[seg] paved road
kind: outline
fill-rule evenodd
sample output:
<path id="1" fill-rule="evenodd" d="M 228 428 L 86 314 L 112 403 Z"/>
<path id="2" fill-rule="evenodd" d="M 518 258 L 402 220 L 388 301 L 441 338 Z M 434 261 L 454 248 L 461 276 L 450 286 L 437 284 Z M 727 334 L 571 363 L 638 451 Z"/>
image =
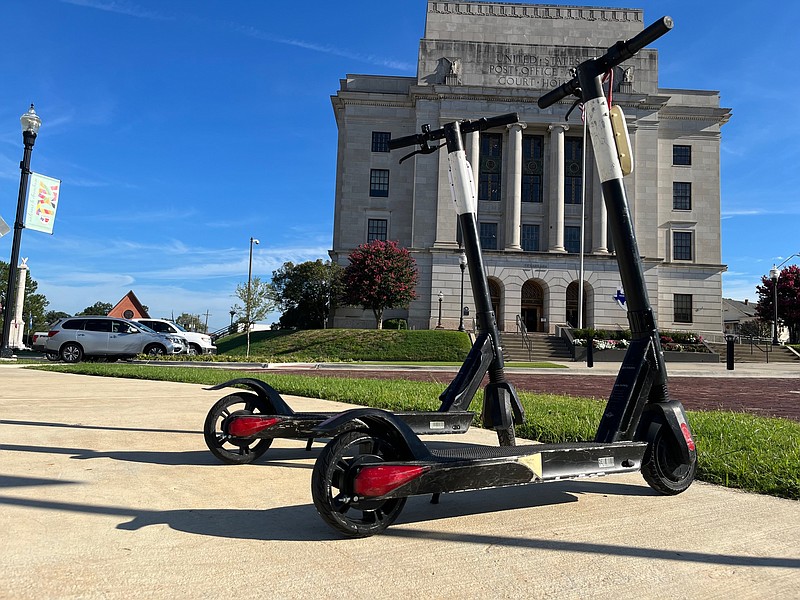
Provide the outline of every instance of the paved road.
<path id="1" fill-rule="evenodd" d="M 26 600 L 89 598 L 120 599 L 285 598 L 576 598 L 797 598 L 800 587 L 800 503 L 734 491 L 698 482 L 677 498 L 655 496 L 638 474 L 445 496 L 437 506 L 422 498 L 411 499 L 396 525 L 383 535 L 361 540 L 341 540 L 318 517 L 309 496 L 310 471 L 318 449 L 306 454 L 303 442 L 278 441 L 258 465 L 222 466 L 206 451 L 200 430 L 205 413 L 219 395 L 194 385 L 100 378 L 0 367 L 0 564 L 0 598 Z M 291 397 L 288 401 L 299 410 L 340 410 L 345 405 Z M 473 429 L 460 440 L 494 445 L 492 433 Z"/>

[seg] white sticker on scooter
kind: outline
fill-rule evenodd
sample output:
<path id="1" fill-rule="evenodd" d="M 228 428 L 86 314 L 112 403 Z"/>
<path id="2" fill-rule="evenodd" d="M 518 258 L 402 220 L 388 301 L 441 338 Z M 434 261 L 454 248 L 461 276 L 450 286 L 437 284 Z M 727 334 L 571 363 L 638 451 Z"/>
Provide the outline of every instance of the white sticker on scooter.
<path id="1" fill-rule="evenodd" d="M 477 195 L 471 164 L 466 160 L 466 153 L 462 150 L 448 155 L 448 175 L 452 197 L 456 206 L 456 212 L 460 215 L 468 213 L 477 214 L 477 203 L 476 199 Z"/>
<path id="2" fill-rule="evenodd" d="M 429 424 L 429 429 L 432 430 L 444 430 L 445 428 L 445 422 L 443 421 L 430 421 Z"/>
<path id="3" fill-rule="evenodd" d="M 622 179 L 623 175 L 618 158 L 616 144 L 614 140 L 614 135 L 610 120 L 610 114 L 606 99 L 601 97 L 590 100 L 585 103 L 585 113 L 600 177 L 601 183 L 616 179 Z"/>
<path id="4" fill-rule="evenodd" d="M 601 469 L 612 468 L 615 466 L 615 460 L 613 456 L 609 457 L 602 457 L 598 458 L 598 465 Z"/>

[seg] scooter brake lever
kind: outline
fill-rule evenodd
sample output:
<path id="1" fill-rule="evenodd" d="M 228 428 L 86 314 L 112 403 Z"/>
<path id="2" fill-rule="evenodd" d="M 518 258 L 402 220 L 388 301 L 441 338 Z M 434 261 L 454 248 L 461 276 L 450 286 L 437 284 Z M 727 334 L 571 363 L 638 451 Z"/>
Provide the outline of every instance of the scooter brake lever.
<path id="1" fill-rule="evenodd" d="M 399 161 L 400 164 L 407 159 L 417 154 L 431 154 L 435 152 L 440 148 L 446 144 L 444 143 L 432 147 L 427 145 L 427 141 L 420 149 L 414 151 L 403 157 Z"/>

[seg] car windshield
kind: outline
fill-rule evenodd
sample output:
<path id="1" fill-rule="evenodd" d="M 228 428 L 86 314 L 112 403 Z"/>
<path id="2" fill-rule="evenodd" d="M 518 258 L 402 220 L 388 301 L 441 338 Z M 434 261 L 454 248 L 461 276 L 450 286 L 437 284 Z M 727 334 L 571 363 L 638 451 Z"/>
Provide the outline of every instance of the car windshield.
<path id="1" fill-rule="evenodd" d="M 148 333 L 157 334 L 158 334 L 158 332 L 140 322 L 138 322 L 134 325 L 139 328 Z"/>
<path id="2" fill-rule="evenodd" d="M 172 322 L 172 326 L 173 325 L 179 330 L 183 332 L 187 332 L 187 331 L 184 327 L 179 324 L 175 322 Z"/>

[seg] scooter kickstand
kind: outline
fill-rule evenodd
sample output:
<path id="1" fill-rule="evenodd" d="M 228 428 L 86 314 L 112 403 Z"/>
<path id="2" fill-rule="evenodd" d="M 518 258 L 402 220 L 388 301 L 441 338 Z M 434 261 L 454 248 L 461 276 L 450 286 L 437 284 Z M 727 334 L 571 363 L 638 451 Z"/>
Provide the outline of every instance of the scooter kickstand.
<path id="1" fill-rule="evenodd" d="M 310 451 L 312 447 L 313 441 L 314 443 L 314 438 L 312 437 L 307 440 L 306 449 L 306 451 Z"/>
<path id="2" fill-rule="evenodd" d="M 433 504 L 439 504 L 441 493 L 434 493 L 431 498 L 430 503 Z"/>

